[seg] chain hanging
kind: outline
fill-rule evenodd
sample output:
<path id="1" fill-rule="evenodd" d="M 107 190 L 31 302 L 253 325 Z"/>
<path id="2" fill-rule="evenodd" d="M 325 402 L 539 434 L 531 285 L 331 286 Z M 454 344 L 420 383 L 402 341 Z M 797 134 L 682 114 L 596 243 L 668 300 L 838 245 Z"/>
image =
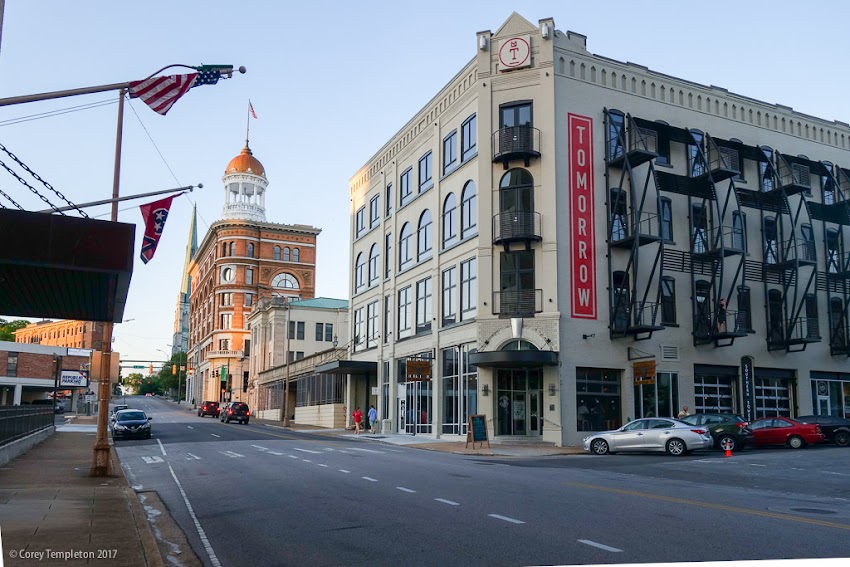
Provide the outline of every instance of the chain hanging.
<path id="1" fill-rule="evenodd" d="M 20 210 L 24 210 L 11 196 L 6 193 L 1 189 L 0 190 L 0 194 L 4 197 Z"/>

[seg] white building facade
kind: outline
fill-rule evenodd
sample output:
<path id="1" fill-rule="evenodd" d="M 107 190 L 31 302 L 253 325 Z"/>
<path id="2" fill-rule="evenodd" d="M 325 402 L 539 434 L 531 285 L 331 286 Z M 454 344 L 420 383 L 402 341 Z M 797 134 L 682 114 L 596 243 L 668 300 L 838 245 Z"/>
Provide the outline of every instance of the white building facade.
<path id="1" fill-rule="evenodd" d="M 374 373 L 361 376 L 388 428 L 431 435 L 465 435 L 469 414 L 485 414 L 490 436 L 531 438 L 560 445 L 578 445 L 587 432 L 616 428 L 635 416 L 674 416 L 683 404 L 699 412 L 735 412 L 749 419 L 769 415 L 850 414 L 848 311 L 850 268 L 847 199 L 850 194 L 850 126 L 827 120 L 589 53 L 584 35 L 556 30 L 552 18 L 532 24 L 515 13 L 495 32 L 478 32 L 473 60 L 352 177 L 351 360 L 374 364 Z"/>

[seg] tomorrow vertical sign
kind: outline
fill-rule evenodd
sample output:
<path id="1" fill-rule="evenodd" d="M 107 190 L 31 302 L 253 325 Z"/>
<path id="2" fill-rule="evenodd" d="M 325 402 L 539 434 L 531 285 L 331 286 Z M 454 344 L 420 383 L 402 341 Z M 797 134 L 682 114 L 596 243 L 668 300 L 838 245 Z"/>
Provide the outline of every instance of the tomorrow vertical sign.
<path id="1" fill-rule="evenodd" d="M 575 318 L 597 319 L 596 282 L 596 270 L 594 208 L 592 118 L 568 113 L 569 146 L 570 236 L 572 278 L 571 285 L 572 291 L 571 316 Z"/>

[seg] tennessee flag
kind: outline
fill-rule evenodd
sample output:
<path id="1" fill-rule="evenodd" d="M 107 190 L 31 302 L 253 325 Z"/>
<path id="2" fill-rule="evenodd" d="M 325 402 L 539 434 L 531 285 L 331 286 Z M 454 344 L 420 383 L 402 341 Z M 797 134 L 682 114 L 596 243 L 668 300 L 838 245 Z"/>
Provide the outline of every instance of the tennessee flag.
<path id="1" fill-rule="evenodd" d="M 153 257 L 160 238 L 173 200 L 175 196 L 171 196 L 164 199 L 140 206 L 142 216 L 145 223 L 145 230 L 140 257 L 144 264 L 148 263 Z"/>

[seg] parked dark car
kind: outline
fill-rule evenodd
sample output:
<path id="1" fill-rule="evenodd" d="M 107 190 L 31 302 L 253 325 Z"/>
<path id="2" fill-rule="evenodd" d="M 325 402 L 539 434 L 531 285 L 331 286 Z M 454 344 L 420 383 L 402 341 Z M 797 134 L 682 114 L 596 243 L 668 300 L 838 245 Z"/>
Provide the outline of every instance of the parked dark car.
<path id="1" fill-rule="evenodd" d="M 818 424 L 826 437 L 826 441 L 831 442 L 843 447 L 850 446 L 850 419 L 847 419 L 835 416 L 811 415 L 801 416 L 796 418 L 798 421 L 809 424 Z"/>
<path id="2" fill-rule="evenodd" d="M 679 420 L 689 424 L 702 426 L 708 429 L 714 442 L 714 448 L 723 449 L 728 448 L 734 451 L 739 451 L 748 445 L 752 445 L 754 437 L 748 423 L 742 416 L 734 414 L 710 413 L 688 415 Z"/>
<path id="3" fill-rule="evenodd" d="M 51 399 L 36 399 L 31 402 L 31 405 L 54 406 L 54 401 Z M 55 414 L 64 413 L 65 409 L 64 404 L 62 400 L 57 400 L 55 407 Z"/>
<path id="4" fill-rule="evenodd" d="M 248 405 L 242 402 L 228 402 L 221 410 L 220 417 L 220 421 L 227 423 L 231 421 L 237 421 L 240 423 L 249 424 L 250 412 Z"/>
<path id="5" fill-rule="evenodd" d="M 214 401 L 204 401 L 198 409 L 198 416 L 203 417 L 207 415 L 210 415 L 214 417 L 219 417 L 220 411 L 220 407 L 218 402 Z"/>
<path id="6" fill-rule="evenodd" d="M 753 421 L 750 426 L 754 434 L 754 445 L 786 445 L 794 449 L 802 448 L 807 444 L 822 442 L 825 438 L 818 424 L 806 424 L 787 417 L 768 417 Z"/>
<path id="7" fill-rule="evenodd" d="M 121 438 L 140 438 L 151 439 L 151 426 L 150 421 L 152 417 L 147 417 L 144 411 L 135 409 L 126 409 L 117 412 L 115 418 L 111 423 L 113 440 L 117 440 Z"/>

